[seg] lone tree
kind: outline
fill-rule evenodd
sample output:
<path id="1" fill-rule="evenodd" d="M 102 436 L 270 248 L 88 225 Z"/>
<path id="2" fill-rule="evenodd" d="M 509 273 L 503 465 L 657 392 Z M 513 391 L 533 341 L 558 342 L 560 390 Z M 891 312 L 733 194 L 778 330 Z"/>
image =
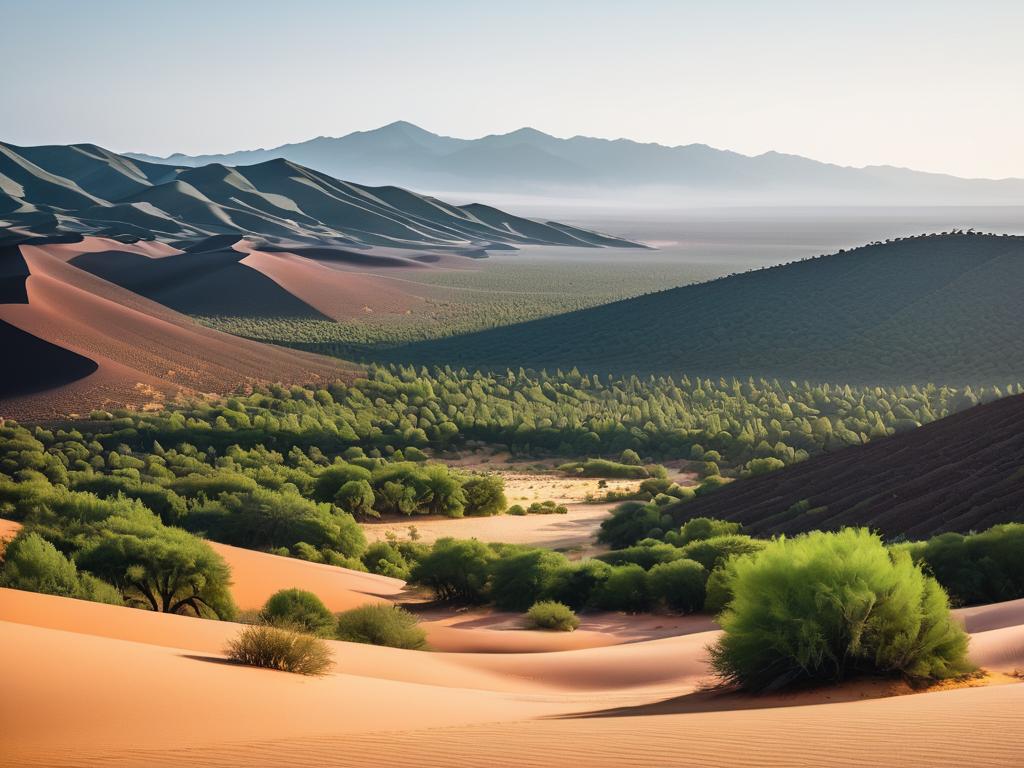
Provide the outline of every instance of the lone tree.
<path id="1" fill-rule="evenodd" d="M 160 527 L 141 521 L 115 517 L 107 520 L 107 527 L 97 542 L 82 552 L 78 565 L 119 588 L 127 605 L 168 613 L 175 613 L 227 620 L 235 617 L 236 609 L 230 593 L 230 570 L 224 560 L 203 541 L 181 529 Z"/>

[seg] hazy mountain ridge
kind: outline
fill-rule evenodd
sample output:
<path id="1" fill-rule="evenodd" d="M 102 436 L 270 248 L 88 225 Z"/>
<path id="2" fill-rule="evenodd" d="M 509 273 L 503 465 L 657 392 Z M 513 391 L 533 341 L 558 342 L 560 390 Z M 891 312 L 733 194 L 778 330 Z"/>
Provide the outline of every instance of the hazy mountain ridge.
<path id="1" fill-rule="evenodd" d="M 214 162 L 233 165 L 285 158 L 332 174 L 372 184 L 387 182 L 424 189 L 459 192 L 498 191 L 526 194 L 559 193 L 582 197 L 606 198 L 620 196 L 625 188 L 648 191 L 652 199 L 720 204 L 1024 204 L 1024 179 L 968 179 L 889 166 L 846 167 L 773 151 L 752 157 L 698 143 L 672 147 L 623 139 L 615 140 L 578 136 L 562 140 L 531 128 L 473 139 L 459 139 L 437 135 L 401 120 L 371 131 L 356 132 L 340 137 L 319 137 L 304 142 L 217 155 L 155 157 L 131 152 L 125 156 L 151 162 L 198 165 Z"/>
<path id="2" fill-rule="evenodd" d="M 7 224 L 41 234 L 64 232 L 173 241 L 234 233 L 276 240 L 358 247 L 429 248 L 479 254 L 488 247 L 523 244 L 642 247 L 629 241 L 555 223 L 529 220 L 486 206 L 457 206 L 394 186 L 370 187 L 345 181 L 279 157 L 248 165 L 231 167 L 213 162 L 198 166 L 161 164 L 125 157 L 93 145 L 22 147 L 0 143 L 0 212 Z"/>

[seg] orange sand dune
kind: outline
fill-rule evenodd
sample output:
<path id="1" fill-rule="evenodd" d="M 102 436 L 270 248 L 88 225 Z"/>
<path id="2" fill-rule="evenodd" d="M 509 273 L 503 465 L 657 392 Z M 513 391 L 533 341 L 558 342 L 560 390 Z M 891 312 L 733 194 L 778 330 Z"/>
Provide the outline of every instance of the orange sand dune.
<path id="1" fill-rule="evenodd" d="M 366 273 L 334 268 L 329 264 L 286 252 L 271 253 L 253 250 L 241 263 L 266 275 L 290 293 L 329 317 L 338 320 L 364 317 L 368 314 L 378 315 L 401 315 L 429 311 L 429 306 L 424 298 L 432 289 L 413 283 L 403 283 Z M 391 268 L 390 272 L 406 272 L 409 268 Z"/>
<path id="2" fill-rule="evenodd" d="M 30 334 L 89 358 L 99 365 L 99 370 L 73 383 L 31 395 L 9 398 L 0 405 L 2 415 L 24 418 L 38 418 L 124 404 L 143 405 L 181 391 L 224 392 L 246 382 L 269 381 L 304 382 L 339 378 L 352 373 L 352 367 L 328 358 L 241 339 L 197 325 L 187 317 L 67 264 L 66 260 L 85 250 L 127 248 L 115 242 L 86 237 L 83 243 L 20 247 L 30 271 L 26 284 L 29 304 L 0 304 L 0 319 Z"/>
<path id="3" fill-rule="evenodd" d="M 574 762 L 589 765 L 1016 765 L 1024 751 L 1024 685 L 1014 684 L 882 698 L 880 685 L 854 685 L 789 696 L 757 698 L 693 692 L 707 674 L 702 652 L 713 631 L 605 648 L 537 654 L 439 654 L 332 643 L 337 669 L 325 678 L 313 679 L 225 664 L 216 651 L 237 626 L 4 590 L 0 592 L 0 659 L 19 661 L 5 666 L 5 692 L 0 708 L 5 734 L 0 764 L 11 765 L 540 765 Z M 78 632 L 52 628 L 59 621 L 78 626 Z M 154 631 L 165 639 L 156 643 L 145 641 Z"/>
<path id="4" fill-rule="evenodd" d="M 296 587 L 313 592 L 333 611 L 342 611 L 370 602 L 383 602 L 398 595 L 404 587 L 404 582 L 397 579 L 240 548 L 209 541 L 211 547 L 225 558 L 232 572 L 232 593 L 238 606 L 243 609 L 260 608 L 272 594 L 281 589 Z"/>

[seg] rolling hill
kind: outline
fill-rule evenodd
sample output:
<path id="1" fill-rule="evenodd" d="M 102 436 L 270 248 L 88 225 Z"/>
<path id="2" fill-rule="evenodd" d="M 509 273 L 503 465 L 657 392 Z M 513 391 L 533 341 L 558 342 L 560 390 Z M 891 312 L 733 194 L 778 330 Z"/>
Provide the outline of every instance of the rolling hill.
<path id="1" fill-rule="evenodd" d="M 380 355 L 391 361 L 493 367 L 572 368 L 599 372 L 825 379 L 854 383 L 965 382 L 1006 383 L 1024 378 L 1024 312 L 1024 238 L 962 233 L 908 238 L 659 292 L 576 312 L 476 333 L 402 347 Z"/>
<path id="2" fill-rule="evenodd" d="M 552 222 L 532 221 L 483 205 L 456 206 L 393 186 L 368 187 L 339 180 L 281 158 L 271 159 L 247 167 L 230 167 L 215 162 L 201 167 L 161 165 L 127 158 L 93 145 L 21 147 L 0 143 L 0 225 L 30 230 L 35 234 L 74 233 L 171 241 L 196 240 L 219 234 L 243 234 L 272 243 L 299 243 L 351 249 L 378 247 L 430 249 L 473 256 L 484 256 L 487 248 L 506 248 L 529 244 L 589 247 L 643 247 L 629 241 Z"/>
<path id="3" fill-rule="evenodd" d="M 283 158 L 339 176 L 370 184 L 393 183 L 440 192 L 514 192 L 530 195 L 544 193 L 622 201 L 625 189 L 633 196 L 645 189 L 651 200 L 733 205 L 827 205 L 1024 204 L 1024 179 L 967 179 L 888 166 L 845 167 L 777 152 L 748 156 L 699 144 L 672 147 L 623 139 L 611 140 L 579 136 L 562 140 L 531 128 L 473 139 L 459 139 L 437 135 L 402 120 L 371 131 L 362 131 L 335 138 L 323 136 L 296 144 L 217 155 L 188 156 L 178 153 L 165 158 L 129 152 L 131 159 L 176 165 L 249 164 Z"/>
<path id="4" fill-rule="evenodd" d="M 891 537 L 902 533 L 915 540 L 945 531 L 980 531 L 999 523 L 1024 522 L 1024 396 L 1013 396 L 975 407 L 900 434 L 816 457 L 767 475 L 742 479 L 672 510 L 680 520 L 704 515 L 742 522 L 748 531 L 760 535 L 836 529 L 847 525 L 867 526 Z"/>

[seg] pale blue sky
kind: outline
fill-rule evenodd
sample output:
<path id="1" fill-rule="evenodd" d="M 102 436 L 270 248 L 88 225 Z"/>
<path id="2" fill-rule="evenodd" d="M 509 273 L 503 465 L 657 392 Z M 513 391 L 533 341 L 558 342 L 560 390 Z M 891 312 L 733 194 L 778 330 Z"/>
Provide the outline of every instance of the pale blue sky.
<path id="1" fill-rule="evenodd" d="M 674 144 L 699 142 L 752 154 L 774 149 L 843 164 L 890 164 L 974 176 L 1024 176 L 1024 3 L 1019 0 L 843 2 L 648 2 L 417 1 L 338 2 L 295 0 L 285 2 L 0 0 L 0 139 L 21 144 L 91 141 L 119 151 L 201 153 L 274 146 L 320 135 L 339 135 L 404 118 L 438 133 L 469 138 L 528 125 L 562 137 L 580 134 Z"/>

